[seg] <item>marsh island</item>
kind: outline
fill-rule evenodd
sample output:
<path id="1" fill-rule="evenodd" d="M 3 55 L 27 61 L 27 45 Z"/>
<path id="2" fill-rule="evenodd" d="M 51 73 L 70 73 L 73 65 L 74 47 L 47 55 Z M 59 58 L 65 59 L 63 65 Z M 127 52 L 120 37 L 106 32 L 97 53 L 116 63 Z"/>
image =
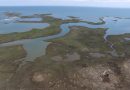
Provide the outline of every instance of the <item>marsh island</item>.
<path id="1" fill-rule="evenodd" d="M 29 24 L 40 24 L 40 28 L 36 27 L 32 28 L 29 27 L 29 30 L 17 31 L 9 30 L 9 28 L 3 33 L 1 29 L 0 34 L 0 62 L 1 60 L 0 67 L 0 90 L 129 90 L 130 86 L 130 70 L 129 72 L 130 64 L 130 32 L 123 33 L 123 32 L 114 33 L 117 31 L 114 31 L 116 27 L 112 27 L 110 23 L 120 25 L 121 20 L 127 21 L 130 20 L 126 18 L 108 17 L 99 17 L 97 21 L 95 22 L 87 20 L 84 20 L 74 16 L 69 16 L 65 19 L 56 17 L 51 14 L 43 14 L 23 15 L 19 13 L 15 13 L 5 12 L 6 17 L 13 18 L 12 22 L 4 22 L 4 25 L 10 23 L 13 25 L 21 25 L 26 26 Z"/>

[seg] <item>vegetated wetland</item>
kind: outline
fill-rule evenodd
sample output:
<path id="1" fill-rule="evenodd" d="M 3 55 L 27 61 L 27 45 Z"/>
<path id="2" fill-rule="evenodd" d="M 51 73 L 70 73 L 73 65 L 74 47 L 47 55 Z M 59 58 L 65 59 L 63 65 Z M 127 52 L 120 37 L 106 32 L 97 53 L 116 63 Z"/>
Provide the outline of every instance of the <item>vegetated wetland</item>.
<path id="1" fill-rule="evenodd" d="M 15 7 L 0 7 L 0 70 L 0 90 L 130 90 L 130 72 L 129 70 L 130 66 L 130 28 L 130 16 L 129 9 L 122 9 L 100 8 L 78 7 Z"/>

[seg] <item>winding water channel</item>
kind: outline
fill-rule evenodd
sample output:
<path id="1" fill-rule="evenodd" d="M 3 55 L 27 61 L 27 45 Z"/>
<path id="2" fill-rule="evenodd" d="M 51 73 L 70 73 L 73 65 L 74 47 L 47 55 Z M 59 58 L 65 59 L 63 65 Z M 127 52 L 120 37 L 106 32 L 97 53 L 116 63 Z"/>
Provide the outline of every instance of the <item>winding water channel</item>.
<path id="1" fill-rule="evenodd" d="M 122 20 L 121 22 L 118 23 L 118 19 L 120 21 L 120 19 L 119 18 L 105 17 L 104 20 L 107 23 L 100 25 L 95 25 L 84 23 L 78 22 L 80 23 L 71 23 L 63 24 L 60 26 L 61 30 L 61 32 L 55 35 L 47 36 L 48 37 L 43 37 L 32 39 L 27 39 L 14 41 L 6 43 L 0 44 L 0 47 L 8 46 L 17 45 L 23 45 L 23 47 L 25 50 L 27 54 L 26 59 L 25 57 L 25 61 L 32 61 L 36 59 L 36 58 L 41 56 L 44 55 L 45 55 L 46 51 L 46 47 L 51 43 L 46 41 L 48 40 L 62 37 L 69 33 L 70 32 L 70 28 L 68 27 L 73 26 L 80 26 L 92 28 L 109 28 L 104 36 L 104 38 L 107 42 L 107 36 L 112 34 L 113 36 L 113 34 L 118 31 L 114 31 L 117 30 L 117 26 L 121 24 L 119 23 L 123 24 Z M 113 44 L 110 42 L 109 41 L 110 46 L 113 50 L 113 54 L 114 53 L 116 52 L 113 47 Z M 118 34 L 123 34 L 124 32 L 124 30 L 123 32 L 121 28 L 118 32 Z M 130 20 L 126 20 L 128 24 L 129 21 L 130 23 Z M 47 24 L 45 26 L 44 24 L 44 28 L 46 26 L 47 28 Z M 125 20 L 124 18 L 123 20 Z"/>
<path id="2" fill-rule="evenodd" d="M 56 38 L 62 37 L 69 33 L 70 32 L 70 28 L 68 27 L 73 26 L 82 26 L 92 28 L 100 28 L 104 26 L 100 25 L 93 25 L 85 23 L 66 23 L 68 24 L 63 24 L 59 27 L 61 28 L 61 32 L 55 35 L 51 35 L 51 36 L 44 37 L 33 39 L 27 39 L 15 41 L 6 43 L 0 44 L 0 47 L 8 46 L 17 45 L 23 45 L 23 47 L 25 50 L 27 54 L 26 59 L 25 57 L 25 61 L 32 61 L 36 59 L 36 58 L 41 56 L 44 55 L 45 55 L 46 48 L 50 42 L 45 41 L 48 40 Z"/>

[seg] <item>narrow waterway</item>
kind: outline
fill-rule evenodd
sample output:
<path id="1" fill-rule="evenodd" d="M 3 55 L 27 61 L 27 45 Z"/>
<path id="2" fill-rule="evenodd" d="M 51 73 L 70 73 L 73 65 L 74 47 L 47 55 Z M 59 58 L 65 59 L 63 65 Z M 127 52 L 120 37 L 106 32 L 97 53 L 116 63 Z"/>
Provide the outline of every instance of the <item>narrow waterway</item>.
<path id="1" fill-rule="evenodd" d="M 83 27 L 88 27 L 88 28 L 108 28 L 108 30 L 106 31 L 106 34 L 104 36 L 105 41 L 108 42 L 110 44 L 110 47 L 113 50 L 112 53 L 116 53 L 116 51 L 113 46 L 114 46 L 113 43 L 111 43 L 110 41 L 108 41 L 107 37 L 108 35 L 117 35 L 117 34 L 123 34 L 125 32 L 121 30 L 119 30 L 119 32 L 118 33 L 116 33 L 118 28 L 117 26 L 120 25 L 120 23 L 122 23 L 123 24 L 123 22 L 125 22 L 126 21 L 128 23 L 128 21 L 130 22 L 130 20 L 127 20 L 127 19 L 123 19 L 123 22 L 120 22 L 120 20 L 122 21 L 122 19 L 121 18 L 115 18 L 113 17 L 113 18 L 112 17 L 106 17 L 103 19 L 106 23 L 101 25 L 92 25 L 93 24 L 81 23 L 80 21 L 79 23 L 67 23 L 67 24 L 63 24 L 60 27 L 61 28 L 61 32 L 55 35 L 47 36 L 47 37 L 40 37 L 40 38 L 35 38 L 35 39 L 24 39 L 24 40 L 17 40 L 18 41 L 8 42 L 8 43 L 3 43 L 3 44 L 0 44 L 0 47 L 4 47 L 4 46 L 12 46 L 12 45 L 23 45 L 24 50 L 25 49 L 25 51 L 27 52 L 27 55 L 25 59 L 25 61 L 32 61 L 35 60 L 38 57 L 42 56 L 42 55 L 45 55 L 46 52 L 46 47 L 50 44 L 50 42 L 47 42 L 47 40 L 50 40 L 51 39 L 59 38 L 64 36 L 70 32 L 70 28 L 69 28 L 70 26 L 83 26 Z M 120 22 L 119 24 L 118 21 Z M 129 27 L 128 25 L 127 27 Z M 123 28 L 123 25 L 122 28 Z M 126 25 L 125 25 L 126 26 Z"/>
<path id="2" fill-rule="evenodd" d="M 41 56 L 44 55 L 45 55 L 46 48 L 50 42 L 45 41 L 48 40 L 56 38 L 62 37 L 69 33 L 70 32 L 70 28 L 68 27 L 73 26 L 80 26 L 92 28 L 100 28 L 104 26 L 102 25 L 93 25 L 85 23 L 66 23 L 68 24 L 63 24 L 60 26 L 61 30 L 61 32 L 55 35 L 53 35 L 45 37 L 38 38 L 34 39 L 27 39 L 15 41 L 6 43 L 0 44 L 0 47 L 8 46 L 17 45 L 23 45 L 23 47 L 27 53 L 27 55 L 25 59 L 25 61 L 32 61 L 36 59 L 36 58 Z"/>

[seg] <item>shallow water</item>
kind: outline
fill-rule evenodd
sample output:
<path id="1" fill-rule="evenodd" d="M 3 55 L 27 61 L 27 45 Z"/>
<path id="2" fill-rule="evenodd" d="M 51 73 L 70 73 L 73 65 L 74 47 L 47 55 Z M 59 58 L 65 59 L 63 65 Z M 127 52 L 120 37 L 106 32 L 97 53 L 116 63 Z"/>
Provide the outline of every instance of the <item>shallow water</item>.
<path id="1" fill-rule="evenodd" d="M 49 6 L 39 7 L 35 7 L 31 6 L 33 7 L 0 7 L 0 21 L 1 23 L 1 19 L 5 19 L 6 23 L 11 22 L 7 20 L 10 19 L 6 16 L 4 16 L 5 14 L 5 12 L 9 12 L 20 13 L 21 15 L 25 15 L 42 14 L 51 14 L 56 17 L 65 19 L 70 17 L 67 16 L 71 16 L 78 17 L 80 19 L 96 22 L 100 21 L 99 20 L 99 18 L 104 17 L 104 19 L 106 23 L 105 27 L 110 29 L 106 32 L 107 34 L 105 35 L 115 35 L 119 34 L 130 33 L 129 27 L 130 19 L 120 19 L 123 18 L 130 18 L 130 9 L 124 8 L 125 9 L 117 8 L 102 8 L 86 7 L 57 7 Z M 41 19 L 39 18 L 25 18 L 22 20 L 27 20 L 31 21 L 33 20 L 38 21 Z M 12 20 L 11 21 L 15 20 L 17 20 L 17 18 L 16 18 Z M 5 32 L 6 31 L 1 31 L 1 27 L 0 30 L 1 32 Z M 37 25 L 33 27 L 37 27 L 39 25 Z M 16 27 L 15 26 L 16 30 L 17 25 L 15 25 Z M 21 31 L 23 30 L 19 30 L 17 31 Z M 7 25 L 3 26 L 6 27 L 6 26 Z M 25 27 L 27 27 L 26 24 Z M 32 26 L 34 25 L 29 25 Z M 2 26 L 1 24 L 0 26 Z M 22 27 L 24 26 L 20 26 Z M 23 29 L 25 28 L 21 28 Z M 7 26 L 8 28 L 8 25 Z"/>
<path id="2" fill-rule="evenodd" d="M 41 21 L 43 19 L 39 18 L 20 18 L 19 21 Z"/>
<path id="3" fill-rule="evenodd" d="M 30 29 L 39 28 L 44 28 L 50 25 L 46 23 L 12 23 L 4 24 L 6 23 L 1 23 L 0 26 L 0 34 L 6 34 L 16 32 L 24 32 L 32 30 Z"/>
<path id="4" fill-rule="evenodd" d="M 70 32 L 70 31 L 69 27 L 72 26 L 82 26 L 92 28 L 98 28 L 102 26 L 103 25 L 92 25 L 84 23 L 66 23 L 68 24 L 63 24 L 60 26 L 61 30 L 62 31 L 58 34 L 45 37 L 38 38 L 34 39 L 28 39 L 15 41 L 2 44 L 0 44 L 0 47 L 6 46 L 19 45 L 23 45 L 23 46 L 27 53 L 26 61 L 32 61 L 36 59 L 36 58 L 46 54 L 46 48 L 48 45 L 50 43 L 45 41 L 48 40 L 61 37 L 65 36 L 66 34 Z"/>
<path id="5" fill-rule="evenodd" d="M 94 25 L 83 23 L 73 23 L 63 24 L 60 26 L 61 30 L 62 31 L 58 34 L 50 36 L 33 39 L 30 39 L 20 40 L 12 42 L 1 44 L 0 47 L 4 46 L 17 45 L 22 44 L 27 53 L 26 61 L 32 61 L 38 57 L 45 55 L 46 48 L 48 45 L 50 43 L 45 41 L 47 40 L 62 37 L 66 35 L 70 31 L 69 27 L 72 26 L 82 26 L 92 28 L 108 28 L 104 37 L 106 38 L 109 35 L 115 35 L 127 33 L 130 33 L 130 27 L 129 22 L 130 24 L 130 19 L 126 19 L 124 18 L 129 18 L 130 13 L 129 12 L 130 9 L 117 9 L 99 8 L 92 8 L 74 7 L 61 7 L 59 10 L 59 7 L 19 7 L 18 8 L 12 7 L 1 7 L 0 9 L 1 13 L 0 11 L 1 14 L 3 10 L 6 11 L 17 12 L 22 14 L 23 15 L 30 15 L 44 13 L 52 13 L 52 15 L 64 19 L 69 17 L 67 16 L 73 16 L 78 17 L 81 19 L 95 22 L 99 22 L 101 20 L 98 18 L 103 18 L 103 19 L 106 23 L 102 25 Z M 14 19 L 5 16 L 5 18 L 2 13 L 0 17 L 0 34 L 5 34 L 15 32 L 24 32 L 29 30 L 33 28 L 43 28 L 48 26 L 48 24 L 36 23 L 18 23 L 14 22 L 17 20 L 21 20 L 17 17 L 13 18 Z M 23 21 L 27 21 L 25 20 L 31 21 L 36 20 L 34 21 L 38 21 L 41 19 L 35 18 L 24 18 Z M 79 10 L 79 12 L 76 11 Z M 1 18 L 4 17 L 4 19 Z M 119 18 L 120 17 L 122 18 Z"/>
<path id="6" fill-rule="evenodd" d="M 44 28 L 49 26 L 49 24 L 45 23 L 32 23 L 34 22 L 31 23 L 31 21 L 40 21 L 43 19 L 39 18 L 21 18 L 17 16 L 12 16 L 14 17 L 10 16 L 12 17 L 6 16 L 4 13 L 6 12 L 0 12 L 0 34 L 5 34 L 17 32 L 24 32 L 32 30 L 30 29 L 39 28 Z M 26 23 L 26 21 L 29 21 L 30 23 Z M 18 22 L 20 21 L 25 21 L 23 22 Z"/>
<path id="7" fill-rule="evenodd" d="M 130 19 L 119 18 L 109 17 L 105 17 L 104 20 L 106 22 L 105 27 L 106 27 L 110 28 L 106 31 L 106 35 L 120 35 L 121 34 L 130 33 Z"/>

